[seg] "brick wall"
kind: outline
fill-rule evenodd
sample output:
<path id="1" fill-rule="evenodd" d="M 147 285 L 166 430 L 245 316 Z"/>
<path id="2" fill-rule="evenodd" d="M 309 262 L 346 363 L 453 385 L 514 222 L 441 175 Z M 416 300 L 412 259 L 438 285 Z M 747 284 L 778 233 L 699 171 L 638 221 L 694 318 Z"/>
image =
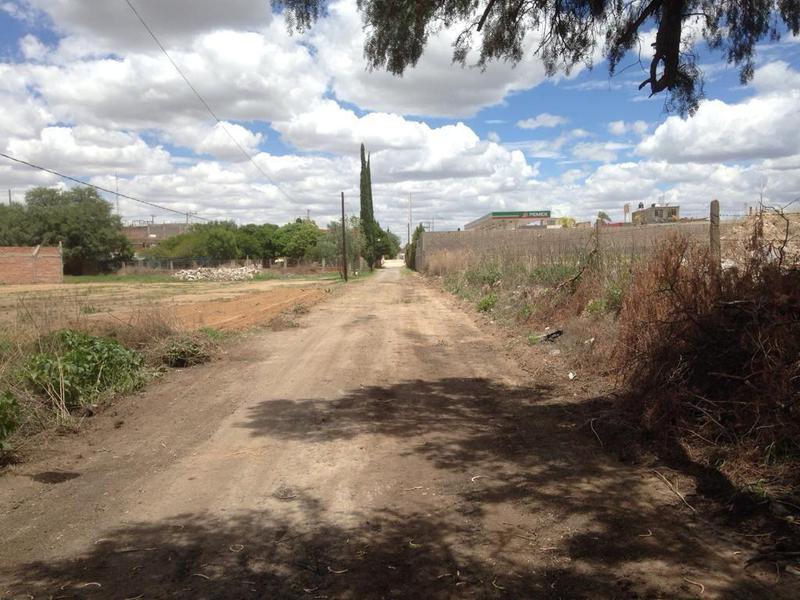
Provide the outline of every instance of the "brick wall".
<path id="1" fill-rule="evenodd" d="M 61 249 L 56 247 L 35 246 L 37 247 L 0 247 L 0 284 L 59 283 L 63 281 L 63 271 Z"/>

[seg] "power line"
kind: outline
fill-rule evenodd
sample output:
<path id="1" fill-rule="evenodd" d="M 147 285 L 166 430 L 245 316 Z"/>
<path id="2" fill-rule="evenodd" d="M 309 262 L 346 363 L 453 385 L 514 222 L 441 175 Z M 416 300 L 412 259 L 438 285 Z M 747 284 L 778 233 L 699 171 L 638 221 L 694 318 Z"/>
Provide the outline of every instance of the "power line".
<path id="1" fill-rule="evenodd" d="M 190 215 L 191 213 L 174 209 L 136 198 L 126 194 L 114 191 L 104 187 L 89 183 L 59 172 L 0 152 L 0 156 L 17 163 L 22 164 L 35 169 L 49 173 L 70 181 L 89 187 L 139 203 L 162 210 L 182 215 Z M 206 221 L 211 220 L 193 214 L 194 218 Z"/>
<path id="2" fill-rule="evenodd" d="M 211 116 L 221 127 L 226 134 L 249 161 L 261 174 L 291 202 L 296 201 L 275 181 L 258 165 L 250 154 L 239 142 L 228 129 L 225 124 L 216 114 L 203 97 L 169 54 L 164 46 L 134 6 L 130 0 L 124 0 L 131 10 L 181 77 Z"/>

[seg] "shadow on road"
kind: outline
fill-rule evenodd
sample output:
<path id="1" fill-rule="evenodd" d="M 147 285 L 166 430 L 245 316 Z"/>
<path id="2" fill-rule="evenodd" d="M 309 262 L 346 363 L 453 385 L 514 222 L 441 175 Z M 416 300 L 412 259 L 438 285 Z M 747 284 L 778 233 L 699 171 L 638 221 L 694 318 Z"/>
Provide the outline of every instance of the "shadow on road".
<path id="1" fill-rule="evenodd" d="M 577 431 L 583 424 L 572 406 L 556 401 L 549 387 L 511 387 L 482 378 L 404 382 L 393 386 L 361 388 L 335 400 L 268 400 L 254 407 L 241 425 L 257 436 L 322 444 L 363 435 L 403 437 L 408 451 L 430 462 L 448 483 L 441 493 L 449 509 L 432 513 L 407 502 L 356 515 L 357 526 L 343 529 L 327 520 L 324 506 L 306 490 L 294 490 L 302 518 L 296 521 L 267 511 L 241 513 L 225 519 L 205 514 L 178 515 L 166 521 L 134 524 L 111 531 L 82 554 L 65 560 L 25 565 L 17 570 L 13 593 L 74 598 L 414 598 L 634 598 L 695 597 L 698 589 L 679 575 L 702 580 L 724 593 L 719 597 L 768 598 L 773 593 L 700 540 L 705 532 L 684 512 L 654 501 L 651 485 L 637 472 L 600 450 L 594 439 Z M 517 521 L 486 520 L 504 507 L 512 507 Z"/>

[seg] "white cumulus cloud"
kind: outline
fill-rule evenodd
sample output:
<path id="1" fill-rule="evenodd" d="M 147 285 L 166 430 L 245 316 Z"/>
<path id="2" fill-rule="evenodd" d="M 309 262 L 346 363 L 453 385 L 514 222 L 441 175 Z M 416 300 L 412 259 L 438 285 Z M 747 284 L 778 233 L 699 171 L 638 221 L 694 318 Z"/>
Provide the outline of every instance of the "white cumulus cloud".
<path id="1" fill-rule="evenodd" d="M 534 117 L 518 121 L 517 125 L 519 128 L 531 130 L 541 128 L 553 128 L 568 123 L 568 119 L 561 116 L 555 115 L 548 113 L 542 113 Z"/>

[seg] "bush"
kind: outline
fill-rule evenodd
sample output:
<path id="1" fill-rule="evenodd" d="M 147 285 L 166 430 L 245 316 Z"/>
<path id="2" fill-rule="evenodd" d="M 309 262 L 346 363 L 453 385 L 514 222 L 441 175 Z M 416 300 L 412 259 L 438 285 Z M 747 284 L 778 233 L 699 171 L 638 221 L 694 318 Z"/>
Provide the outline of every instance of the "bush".
<path id="1" fill-rule="evenodd" d="M 503 273 L 498 265 L 494 264 L 485 264 L 471 270 L 468 270 L 465 274 L 466 281 L 469 285 L 476 286 L 488 285 L 493 286 L 501 280 Z"/>
<path id="2" fill-rule="evenodd" d="M 477 309 L 481 312 L 487 312 L 493 309 L 496 304 L 498 299 L 497 294 L 491 293 L 481 298 L 477 305 Z"/>
<path id="3" fill-rule="evenodd" d="M 178 368 L 184 368 L 206 362 L 210 359 L 210 353 L 208 349 L 207 344 L 195 337 L 188 335 L 184 335 L 168 340 L 163 347 L 161 354 L 161 362 L 169 367 Z"/>
<path id="4" fill-rule="evenodd" d="M 622 309 L 625 292 L 625 288 L 617 282 L 608 284 L 604 291 L 604 298 L 603 298 L 605 309 L 608 312 L 619 313 Z"/>
<path id="5" fill-rule="evenodd" d="M 529 276 L 531 282 L 545 286 L 555 286 L 566 280 L 574 277 L 578 270 L 576 265 L 564 263 L 557 263 L 555 264 L 546 264 L 538 265 L 531 270 Z"/>
<path id="6" fill-rule="evenodd" d="M 114 340 L 94 336 L 75 330 L 61 330 L 43 340 L 42 344 L 48 350 L 32 355 L 23 366 L 23 377 L 33 391 L 56 402 L 61 412 L 92 401 L 104 392 L 122 392 L 134 389 L 142 382 L 143 359 L 141 355 L 126 348 Z"/>
<path id="7" fill-rule="evenodd" d="M 21 412 L 19 404 L 14 396 L 9 391 L 5 391 L 0 394 L 0 452 L 4 449 L 8 439 L 21 424 Z"/>
<path id="8" fill-rule="evenodd" d="M 594 315 L 601 314 L 607 312 L 607 305 L 604 299 L 592 299 L 587 305 L 585 309 L 587 313 Z"/>
<path id="9" fill-rule="evenodd" d="M 664 436 L 675 438 L 713 466 L 724 463 L 727 474 L 735 480 L 742 474 L 771 465 L 770 479 L 777 487 L 800 485 L 800 270 L 788 269 L 754 250 L 746 264 L 721 272 L 705 248 L 677 237 L 662 246 L 653 260 L 640 266 L 634 273 L 630 289 L 623 302 L 616 358 L 631 394 L 631 400 L 645 427 Z"/>

